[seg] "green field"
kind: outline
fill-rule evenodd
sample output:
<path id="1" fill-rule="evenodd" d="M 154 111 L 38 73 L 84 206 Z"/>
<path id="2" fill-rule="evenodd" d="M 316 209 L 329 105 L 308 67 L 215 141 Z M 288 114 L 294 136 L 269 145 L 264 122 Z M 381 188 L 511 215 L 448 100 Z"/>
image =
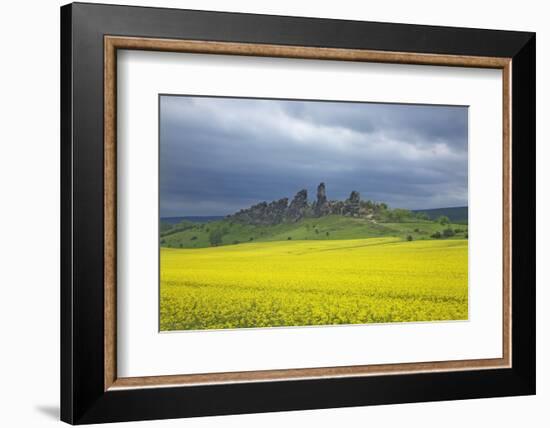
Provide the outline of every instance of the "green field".
<path id="1" fill-rule="evenodd" d="M 448 224 L 442 225 L 434 221 L 413 219 L 397 223 L 385 222 L 377 222 L 362 218 L 355 218 L 333 215 L 320 218 L 307 218 L 295 223 L 283 223 L 275 225 L 255 225 L 245 224 L 224 220 L 202 224 L 187 222 L 183 222 L 166 230 L 161 229 L 160 242 L 162 247 L 173 248 L 205 248 L 211 246 L 210 235 L 215 230 L 220 230 L 222 236 L 219 245 L 231 245 L 254 242 L 265 242 L 295 240 L 337 240 L 379 237 L 398 237 L 405 240 L 408 235 L 414 240 L 432 239 L 431 235 L 435 232 L 441 232 L 447 229 L 451 229 L 455 235 L 449 239 L 462 239 L 467 238 L 468 226 L 463 224 Z"/>
<path id="2" fill-rule="evenodd" d="M 465 320 L 468 316 L 468 252 L 467 229 L 448 239 L 428 239 L 431 233 L 443 227 L 434 222 L 368 224 L 361 220 L 330 216 L 322 219 L 308 219 L 297 225 L 283 224 L 269 227 L 219 224 L 196 225 L 161 237 L 160 329 L 164 331 L 173 330 L 239 328 L 450 320 Z M 221 246 L 209 246 L 206 229 L 225 226 L 227 230 Z M 411 235 L 412 241 L 406 241 L 405 235 Z"/>

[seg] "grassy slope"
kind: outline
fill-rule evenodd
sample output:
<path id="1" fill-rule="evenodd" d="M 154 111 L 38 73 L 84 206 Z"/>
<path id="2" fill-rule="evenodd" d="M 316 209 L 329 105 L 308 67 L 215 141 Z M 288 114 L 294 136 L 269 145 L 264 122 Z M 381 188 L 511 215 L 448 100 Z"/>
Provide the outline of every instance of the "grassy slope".
<path id="1" fill-rule="evenodd" d="M 430 235 L 437 231 L 441 231 L 447 227 L 434 222 L 417 220 L 413 222 L 393 223 L 373 223 L 365 219 L 353 218 L 338 216 L 328 216 L 321 218 L 309 218 L 296 223 L 271 226 L 257 226 L 232 223 L 225 220 L 203 224 L 196 224 L 189 229 L 161 237 L 161 246 L 176 248 L 201 248 L 210 246 L 209 239 L 210 232 L 216 228 L 223 228 L 227 231 L 222 240 L 223 245 L 248 242 L 283 241 L 288 240 L 329 240 L 354 239 L 391 236 L 405 239 L 407 235 L 411 235 L 414 240 L 431 239 Z M 460 229 L 466 232 L 468 226 L 457 224 L 450 224 L 451 229 Z M 454 238 L 465 238 L 464 233 L 460 233 Z"/>

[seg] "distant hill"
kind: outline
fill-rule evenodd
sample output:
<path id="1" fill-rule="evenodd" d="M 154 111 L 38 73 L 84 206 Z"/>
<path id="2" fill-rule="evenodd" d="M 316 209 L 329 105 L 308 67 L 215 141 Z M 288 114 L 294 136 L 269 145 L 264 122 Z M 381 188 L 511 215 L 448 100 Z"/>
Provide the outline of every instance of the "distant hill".
<path id="1" fill-rule="evenodd" d="M 467 224 L 468 220 L 468 206 L 462 207 L 452 207 L 431 209 L 421 210 L 411 210 L 416 213 L 422 212 L 426 214 L 432 220 L 434 220 L 441 216 L 448 216 L 449 220 L 455 223 Z"/>
<path id="2" fill-rule="evenodd" d="M 207 223 L 220 220 L 224 218 L 224 216 L 181 216 L 179 217 L 161 217 L 161 223 L 164 223 L 172 225 L 177 224 L 183 221 L 187 221 L 195 223 Z"/>

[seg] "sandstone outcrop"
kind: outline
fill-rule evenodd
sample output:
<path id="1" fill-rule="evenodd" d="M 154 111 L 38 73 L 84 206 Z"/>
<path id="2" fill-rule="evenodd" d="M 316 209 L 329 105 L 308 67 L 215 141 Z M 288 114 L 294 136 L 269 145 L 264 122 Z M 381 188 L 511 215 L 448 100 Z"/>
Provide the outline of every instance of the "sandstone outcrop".
<path id="1" fill-rule="evenodd" d="M 302 189 L 295 195 L 293 199 L 288 208 L 285 216 L 288 221 L 296 222 L 305 217 L 308 213 L 310 207 L 309 206 L 307 198 L 307 189 Z"/>
<path id="2" fill-rule="evenodd" d="M 269 203 L 265 202 L 261 202 L 246 209 L 243 209 L 234 214 L 226 217 L 232 221 L 249 224 L 258 225 L 273 225 L 288 222 L 297 222 L 304 218 L 313 217 L 317 218 L 329 215 L 339 215 L 357 217 L 372 218 L 374 211 L 382 204 L 377 204 L 371 201 L 362 201 L 359 192 L 355 191 L 351 192 L 349 197 L 344 201 L 332 200 L 328 200 L 325 183 L 320 183 L 317 189 L 316 200 L 310 205 L 308 201 L 308 193 L 306 189 L 302 189 L 297 193 L 289 204 L 288 198 L 283 198 Z"/>

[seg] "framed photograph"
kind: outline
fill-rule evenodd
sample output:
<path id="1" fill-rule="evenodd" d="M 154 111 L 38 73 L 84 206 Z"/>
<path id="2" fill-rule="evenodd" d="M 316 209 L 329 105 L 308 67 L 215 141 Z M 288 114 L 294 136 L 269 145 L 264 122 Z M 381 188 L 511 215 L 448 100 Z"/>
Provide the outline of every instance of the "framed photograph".
<path id="1" fill-rule="evenodd" d="M 534 33 L 75 3 L 61 8 L 61 153 L 62 159 L 61 420 L 75 424 L 535 394 L 535 39 Z"/>

